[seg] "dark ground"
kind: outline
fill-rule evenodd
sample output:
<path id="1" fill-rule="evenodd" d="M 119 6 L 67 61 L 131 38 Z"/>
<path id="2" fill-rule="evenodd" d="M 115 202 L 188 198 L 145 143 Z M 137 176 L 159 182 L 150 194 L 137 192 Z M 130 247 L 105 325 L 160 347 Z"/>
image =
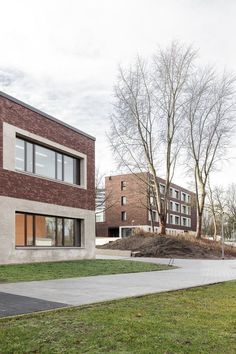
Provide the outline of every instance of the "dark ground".
<path id="1" fill-rule="evenodd" d="M 197 240 L 193 237 L 177 236 L 166 236 L 153 234 L 149 233 L 145 234 L 139 234 L 124 238 L 99 247 L 97 248 L 110 249 L 129 250 L 137 252 L 137 256 L 146 257 L 163 257 L 184 258 L 207 259 L 217 259 L 221 258 L 221 244 L 222 243 L 205 239 Z M 236 258 L 236 247 L 225 246 L 225 258 Z"/>
<path id="2" fill-rule="evenodd" d="M 29 313 L 33 312 L 49 310 L 63 307 L 67 307 L 68 305 L 55 302 L 52 302 L 30 297 L 15 295 L 7 293 L 0 292 L 0 317 L 4 317 Z"/>

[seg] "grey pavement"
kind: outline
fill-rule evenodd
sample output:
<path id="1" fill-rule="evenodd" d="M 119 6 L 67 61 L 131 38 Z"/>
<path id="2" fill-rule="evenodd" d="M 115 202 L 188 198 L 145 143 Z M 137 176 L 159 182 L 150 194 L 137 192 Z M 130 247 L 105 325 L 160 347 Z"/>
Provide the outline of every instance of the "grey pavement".
<path id="1" fill-rule="evenodd" d="M 173 264 L 180 268 L 162 271 L 109 275 L 53 280 L 0 284 L 0 291 L 11 294 L 25 296 L 61 304 L 72 305 L 82 305 L 123 298 L 186 288 L 222 282 L 236 279 L 236 260 L 198 260 L 176 259 Z M 102 256 L 96 256 L 100 259 L 124 259 L 157 263 L 168 264 L 169 259 L 146 258 L 138 258 Z"/>

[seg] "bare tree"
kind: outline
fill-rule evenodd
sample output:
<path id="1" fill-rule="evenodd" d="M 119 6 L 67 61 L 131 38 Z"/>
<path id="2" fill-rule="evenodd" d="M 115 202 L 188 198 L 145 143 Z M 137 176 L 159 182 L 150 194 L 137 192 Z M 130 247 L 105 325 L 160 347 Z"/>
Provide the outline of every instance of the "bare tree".
<path id="1" fill-rule="evenodd" d="M 221 235 L 222 214 L 224 213 L 224 218 L 226 225 L 225 230 L 225 234 L 226 238 L 230 238 L 235 237 L 236 211 L 236 184 L 230 184 L 226 189 L 220 186 L 208 187 L 207 192 L 207 201 L 205 207 L 204 223 L 204 227 L 208 234 L 212 234 L 214 239 L 216 239 L 216 234 Z"/>
<path id="2" fill-rule="evenodd" d="M 135 64 L 128 71 L 120 68 L 118 80 L 115 89 L 115 97 L 114 110 L 111 120 L 111 129 L 109 137 L 114 153 L 121 166 L 129 169 L 132 173 L 149 172 L 149 178 L 145 181 L 148 189 L 152 188 L 154 192 L 155 203 L 159 219 L 161 233 L 166 234 L 167 211 L 169 196 L 169 189 L 174 173 L 177 159 L 182 142 L 180 135 L 181 127 L 186 109 L 187 99 L 186 95 L 187 83 L 192 70 L 195 54 L 191 47 L 185 47 L 175 42 L 165 50 L 159 49 L 151 62 L 138 58 Z M 162 201 L 158 178 L 162 174 L 166 181 L 165 193 Z"/>
<path id="3" fill-rule="evenodd" d="M 235 78 L 230 75 L 224 74 L 219 79 L 213 69 L 207 69 L 203 71 L 198 70 L 191 79 L 188 89 L 189 101 L 188 110 L 186 111 L 187 123 L 186 129 L 188 134 L 187 144 L 188 150 L 188 158 L 191 170 L 194 174 L 197 206 L 197 228 L 196 237 L 200 239 L 202 232 L 202 220 L 206 197 L 207 182 L 211 173 L 215 168 L 219 160 L 223 158 L 226 152 L 226 148 L 230 145 L 231 138 L 235 122 L 235 115 L 234 88 Z"/>
<path id="4" fill-rule="evenodd" d="M 213 237 L 215 241 L 216 239 L 217 233 L 219 234 L 220 233 L 221 223 L 222 214 L 227 213 L 228 207 L 227 209 L 226 191 L 220 186 L 215 186 L 213 189 L 210 183 L 209 178 L 208 180 L 208 186 L 206 191 L 207 195 L 207 202 L 205 206 L 205 208 L 207 211 L 212 221 L 213 231 Z"/>

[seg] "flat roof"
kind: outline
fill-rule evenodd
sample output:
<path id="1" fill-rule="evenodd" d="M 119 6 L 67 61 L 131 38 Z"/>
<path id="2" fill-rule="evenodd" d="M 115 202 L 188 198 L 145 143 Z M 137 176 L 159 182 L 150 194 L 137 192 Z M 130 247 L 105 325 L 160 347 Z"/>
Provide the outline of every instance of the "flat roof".
<path id="1" fill-rule="evenodd" d="M 45 117 L 46 118 L 51 120 L 68 128 L 82 135 L 95 141 L 96 139 L 96 138 L 64 122 L 46 113 L 45 113 L 38 109 L 32 106 L 13 97 L 1 91 L 0 92 L 0 96 L 1 96 L 14 102 L 28 109 Z"/>
<path id="2" fill-rule="evenodd" d="M 115 177 L 119 178 L 127 176 L 129 176 L 133 175 L 133 176 L 141 174 L 147 174 L 149 173 L 144 171 L 142 172 L 138 172 L 134 173 L 128 172 L 130 173 L 124 173 L 113 175 L 108 175 L 104 177 L 108 179 L 111 177 L 111 178 Z M 171 182 L 170 185 L 171 188 L 181 189 L 181 191 L 188 193 L 195 194 L 197 194 L 196 193 L 186 188 L 176 184 L 173 182 Z M 164 178 L 157 176 L 157 179 L 161 180 L 163 184 L 167 182 L 166 181 Z"/>

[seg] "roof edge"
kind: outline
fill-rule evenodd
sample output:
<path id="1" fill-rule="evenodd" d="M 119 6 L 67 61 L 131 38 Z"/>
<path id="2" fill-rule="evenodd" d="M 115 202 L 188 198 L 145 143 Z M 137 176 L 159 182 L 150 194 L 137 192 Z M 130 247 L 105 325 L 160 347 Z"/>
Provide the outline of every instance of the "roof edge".
<path id="1" fill-rule="evenodd" d="M 0 96 L 1 96 L 14 102 L 28 109 L 45 117 L 46 118 L 51 120 L 72 130 L 90 139 L 95 141 L 96 139 L 96 138 L 64 122 L 42 111 L 32 106 L 5 93 L 1 91 L 0 92 Z"/>
<path id="2" fill-rule="evenodd" d="M 148 174 L 151 172 L 144 171 L 142 172 L 137 172 L 132 173 L 132 172 L 117 174 L 109 174 L 104 176 L 105 180 L 106 178 L 109 179 L 111 177 L 122 177 L 129 176 L 133 175 L 133 176 L 141 174 Z M 175 188 L 179 188 L 183 191 L 187 193 L 191 193 L 191 194 L 195 195 L 197 194 L 193 191 L 187 188 L 183 187 L 182 186 L 177 184 L 173 182 L 169 183 Z M 165 183 L 167 181 L 164 178 L 157 176 L 157 179 L 164 181 L 161 183 Z"/>

